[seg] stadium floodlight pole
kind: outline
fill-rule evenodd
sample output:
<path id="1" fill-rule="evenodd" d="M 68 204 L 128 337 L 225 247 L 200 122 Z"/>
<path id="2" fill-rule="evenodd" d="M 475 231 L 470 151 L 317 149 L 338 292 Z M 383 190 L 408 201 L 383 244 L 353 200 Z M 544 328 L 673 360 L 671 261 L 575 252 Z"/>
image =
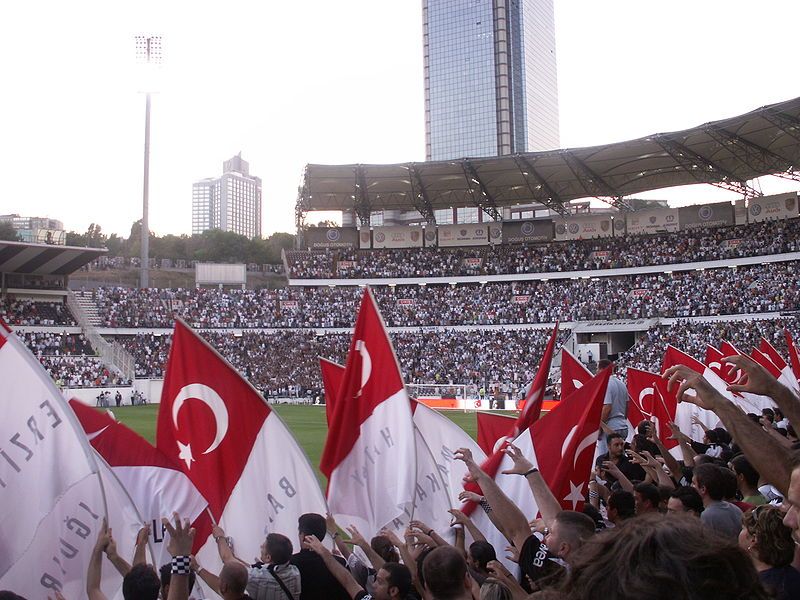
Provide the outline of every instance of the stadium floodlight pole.
<path id="1" fill-rule="evenodd" d="M 150 136 L 151 90 L 150 82 L 147 81 L 145 115 L 144 169 L 143 176 L 143 213 L 141 225 L 141 254 L 140 277 L 140 288 L 149 288 L 149 170 Z M 149 35 L 137 35 L 135 41 L 137 62 L 145 65 L 148 70 L 154 65 L 160 64 L 162 59 L 161 46 L 161 36 Z"/>

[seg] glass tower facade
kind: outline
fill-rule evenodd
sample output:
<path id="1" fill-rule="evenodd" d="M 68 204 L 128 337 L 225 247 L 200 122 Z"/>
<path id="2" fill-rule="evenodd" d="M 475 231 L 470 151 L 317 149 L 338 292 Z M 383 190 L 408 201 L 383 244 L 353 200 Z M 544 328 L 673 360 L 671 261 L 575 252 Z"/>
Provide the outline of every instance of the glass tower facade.
<path id="1" fill-rule="evenodd" d="M 199 234 L 209 229 L 218 229 L 235 232 L 250 238 L 261 236 L 262 203 L 262 191 L 261 178 L 249 175 L 249 164 L 238 155 L 223 163 L 223 175 L 218 178 L 205 179 L 193 184 L 192 225 L 192 234 Z"/>
<path id="2" fill-rule="evenodd" d="M 559 144 L 554 9 L 552 0 L 423 0 L 426 137 L 426 160 L 443 160 L 456 158 L 490 156 L 558 148 Z"/>

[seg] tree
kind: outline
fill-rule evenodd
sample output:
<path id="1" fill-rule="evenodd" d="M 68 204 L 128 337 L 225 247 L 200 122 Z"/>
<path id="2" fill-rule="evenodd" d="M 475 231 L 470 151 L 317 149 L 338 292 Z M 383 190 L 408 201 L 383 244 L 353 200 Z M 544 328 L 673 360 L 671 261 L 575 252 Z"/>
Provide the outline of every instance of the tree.
<path id="1" fill-rule="evenodd" d="M 18 235 L 11 222 L 7 221 L 0 221 L 0 240 L 5 241 L 20 241 L 19 235 Z"/>

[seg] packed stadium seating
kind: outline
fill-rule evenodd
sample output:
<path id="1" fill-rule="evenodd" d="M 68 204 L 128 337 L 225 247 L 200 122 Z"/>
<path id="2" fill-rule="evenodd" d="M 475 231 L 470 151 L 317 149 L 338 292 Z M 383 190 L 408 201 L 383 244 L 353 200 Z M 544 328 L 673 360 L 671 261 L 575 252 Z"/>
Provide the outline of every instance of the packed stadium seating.
<path id="1" fill-rule="evenodd" d="M 10 325 L 33 326 L 76 326 L 75 320 L 64 303 L 59 301 L 39 301 L 16 299 L 10 299 L 4 296 L 0 296 L 0 316 Z"/>
<path id="2" fill-rule="evenodd" d="M 295 251 L 287 253 L 291 278 L 307 279 L 387 278 L 462 276 L 560 272 L 673 264 L 777 254 L 800 251 L 800 218 L 715 229 L 696 229 L 666 234 L 550 243 L 469 248 L 431 248 L 404 250 L 365 250 Z M 480 265 L 464 263 L 467 258 L 481 258 Z M 343 260 L 346 268 L 337 264 Z"/>
<path id="3" fill-rule="evenodd" d="M 405 327 L 526 324 L 572 321 L 662 317 L 684 317 L 800 310 L 799 262 L 787 262 L 743 267 L 619 277 L 480 284 L 376 287 L 374 293 L 388 326 Z M 328 328 L 351 327 L 360 299 L 361 288 L 341 287 L 294 287 L 277 290 L 155 289 L 102 288 L 97 291 L 98 308 L 104 327 L 172 327 L 173 311 L 194 326 L 204 328 Z"/>

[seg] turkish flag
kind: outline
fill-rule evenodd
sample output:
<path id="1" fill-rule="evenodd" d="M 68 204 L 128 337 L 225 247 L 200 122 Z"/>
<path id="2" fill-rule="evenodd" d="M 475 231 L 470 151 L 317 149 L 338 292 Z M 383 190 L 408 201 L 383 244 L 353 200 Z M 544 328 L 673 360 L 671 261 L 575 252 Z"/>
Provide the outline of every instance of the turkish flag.
<path id="1" fill-rule="evenodd" d="M 432 496 L 429 513 L 437 512 L 423 518 L 423 513 L 427 510 L 424 502 L 418 500 L 416 517 L 433 527 L 442 535 L 450 530 L 448 509 L 459 504 L 458 497 L 462 488 L 462 481 L 467 470 L 457 461 L 452 458 L 456 450 L 463 447 L 470 448 L 478 461 L 484 460 L 486 455 L 470 436 L 459 427 L 454 422 L 428 406 L 410 399 L 416 436 L 416 449 L 418 457 L 422 455 L 417 464 L 417 480 L 422 486 L 420 495 Z M 320 359 L 323 377 L 328 377 L 331 383 L 331 396 L 337 395 L 339 390 L 338 385 L 344 374 L 345 367 L 331 361 Z M 439 496 L 438 486 L 441 480 L 445 485 L 449 506 L 445 504 Z M 431 456 L 440 476 L 434 475 L 428 467 L 432 463 L 424 458 L 427 454 Z M 333 404 L 326 404 L 326 413 L 330 421 Z M 505 417 L 512 425 L 514 420 Z M 328 394 L 326 382 L 326 398 Z"/>
<path id="2" fill-rule="evenodd" d="M 512 436 L 515 422 L 514 417 L 499 414 L 483 412 L 476 412 L 477 428 L 477 441 L 479 446 L 486 455 L 491 455 L 498 448 L 497 444 Z M 476 462 L 483 462 L 476 459 Z"/>
<path id="3" fill-rule="evenodd" d="M 328 497 L 330 509 L 339 522 L 356 525 L 365 536 L 373 535 L 385 526 L 398 526 L 413 514 L 417 480 L 417 462 L 416 437 L 409 398 L 406 392 L 397 360 L 382 319 L 370 290 L 366 287 L 355 325 L 342 383 L 334 407 L 320 465 L 321 470 L 328 478 Z"/>
<path id="4" fill-rule="evenodd" d="M 319 359 L 320 367 L 324 390 L 324 394 L 326 409 L 326 418 L 329 426 L 334 409 L 336 400 L 340 389 L 344 374 L 344 367 L 330 360 L 320 357 Z"/>
<path id="5" fill-rule="evenodd" d="M 543 478 L 564 509 L 581 511 L 590 475 L 593 469 L 593 462 L 604 399 L 612 368 L 608 367 L 599 372 L 587 384 L 559 402 L 556 407 L 514 439 L 513 443 L 541 472 Z M 502 475 L 502 471 L 512 468 L 513 462 L 504 452 L 494 479 L 506 495 L 530 519 L 535 518 L 539 511 L 527 480 L 519 475 Z M 484 511 L 478 510 L 473 513 L 471 518 L 496 548 L 503 548 L 508 543 L 490 521 Z"/>
<path id="6" fill-rule="evenodd" d="M 164 564 L 172 559 L 167 549 L 168 535 L 161 523 L 161 517 L 171 518 L 174 511 L 191 521 L 197 532 L 194 551 L 198 550 L 211 531 L 211 522 L 205 510 L 207 502 L 181 470 L 179 465 L 126 426 L 114 420 L 108 413 L 99 411 L 73 398 L 68 402 L 75 413 L 93 448 L 107 463 L 128 492 L 144 522 L 151 525 L 150 542 L 158 565 Z"/>
<path id="7" fill-rule="evenodd" d="M 539 419 L 543 405 L 544 397 L 559 327 L 559 323 L 557 321 L 547 344 L 538 369 L 536 374 L 525 397 L 525 404 L 515 426 L 515 435 L 530 426 Z"/>
<path id="8" fill-rule="evenodd" d="M 723 362 L 723 358 L 728 356 L 739 355 L 738 351 L 731 353 L 726 353 L 721 350 L 717 349 L 707 344 L 705 361 L 705 365 L 709 368 L 728 384 L 735 384 L 740 374 L 735 366 Z"/>
<path id="9" fill-rule="evenodd" d="M 325 514 L 326 506 L 314 472 L 304 453 L 279 417 L 252 386 L 226 361 L 180 319 L 176 324 L 165 377 L 157 425 L 157 448 L 176 463 L 208 502 L 211 515 L 233 540 L 240 556 L 251 556 L 257 552 L 267 532 L 287 533 L 296 530 L 298 516 L 310 512 Z M 198 554 L 201 564 L 222 568 L 216 544 L 209 538 Z"/>
<path id="10" fill-rule="evenodd" d="M 800 393 L 800 386 L 798 383 L 798 379 L 794 374 L 792 368 L 784 359 L 773 345 L 769 343 L 766 339 L 762 338 L 759 347 L 760 351 L 769 358 L 772 363 L 777 367 L 780 373 L 777 377 L 782 384 L 788 387 L 796 393 Z"/>
<path id="11" fill-rule="evenodd" d="M 628 419 L 635 427 L 642 420 L 650 420 L 655 423 L 656 433 L 663 444 L 669 450 L 678 446 L 678 442 L 668 438 L 671 433 L 667 424 L 675 419 L 677 408 L 677 399 L 674 393 L 670 393 L 667 389 L 667 382 L 658 374 L 629 367 L 626 372 L 627 387 L 630 398 L 628 405 Z"/>
<path id="12" fill-rule="evenodd" d="M 567 350 L 562 347 L 561 356 L 561 397 L 568 397 L 577 389 L 583 386 L 592 378 L 593 374 L 572 354 Z"/>

